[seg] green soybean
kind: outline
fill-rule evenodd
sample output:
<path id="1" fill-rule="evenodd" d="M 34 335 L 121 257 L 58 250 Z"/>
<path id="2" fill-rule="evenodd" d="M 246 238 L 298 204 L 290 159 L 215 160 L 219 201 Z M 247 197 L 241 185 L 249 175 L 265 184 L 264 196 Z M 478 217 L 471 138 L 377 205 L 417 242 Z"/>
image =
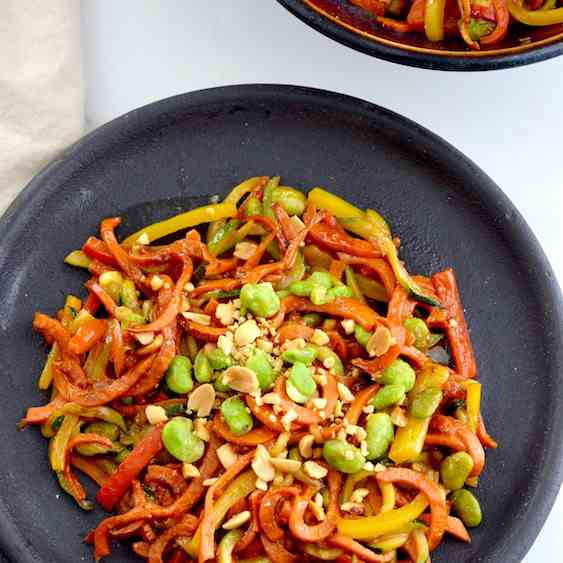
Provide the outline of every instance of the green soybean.
<path id="1" fill-rule="evenodd" d="M 222 370 L 232 366 L 233 362 L 232 357 L 226 355 L 221 348 L 215 348 L 206 354 L 209 362 L 211 366 L 214 370 Z"/>
<path id="2" fill-rule="evenodd" d="M 461 489 L 454 492 L 451 496 L 453 507 L 456 512 L 467 527 L 478 527 L 482 521 L 482 513 L 480 505 L 475 496 L 469 491 L 465 489 Z"/>
<path id="3" fill-rule="evenodd" d="M 279 186 L 272 191 L 272 203 L 279 203 L 284 210 L 290 215 L 300 215 L 305 211 L 306 197 L 302 192 L 292 187 Z"/>
<path id="4" fill-rule="evenodd" d="M 322 320 L 322 318 L 320 314 L 316 313 L 308 313 L 308 314 L 303 315 L 302 320 L 306 326 L 313 327 L 313 328 L 319 326 Z"/>
<path id="5" fill-rule="evenodd" d="M 200 350 L 195 358 L 194 365 L 194 373 L 196 380 L 200 383 L 205 383 L 211 381 L 213 372 L 211 365 L 206 355 L 203 350 Z"/>
<path id="6" fill-rule="evenodd" d="M 325 286 L 319 285 L 313 285 L 309 298 L 310 297 L 311 302 L 315 305 L 323 305 L 329 302 L 328 294 L 329 290 Z"/>
<path id="7" fill-rule="evenodd" d="M 145 324 L 146 320 L 144 316 L 136 313 L 127 307 L 123 306 L 120 306 L 115 309 L 115 316 L 121 323 L 134 324 Z"/>
<path id="8" fill-rule="evenodd" d="M 414 385 L 416 379 L 416 375 L 412 367 L 406 362 L 400 359 L 396 359 L 383 371 L 379 381 L 384 384 L 387 385 L 395 384 L 402 385 L 406 392 L 410 391 Z"/>
<path id="9" fill-rule="evenodd" d="M 307 297 L 310 295 L 313 288 L 313 283 L 308 279 L 306 280 L 298 281 L 291 283 L 287 289 L 292 295 Z"/>
<path id="10" fill-rule="evenodd" d="M 421 319 L 415 317 L 411 317 L 406 319 L 404 323 L 404 327 L 410 332 L 412 333 L 415 338 L 415 347 L 421 350 L 425 350 L 427 348 L 430 335 L 430 331 L 427 326 L 425 322 Z"/>
<path id="11" fill-rule="evenodd" d="M 327 346 L 323 346 L 309 345 L 316 349 L 317 354 L 317 358 L 323 365 L 325 361 L 330 358 L 330 362 L 334 365 L 330 369 L 338 375 L 344 375 L 344 368 L 342 362 L 340 358 L 332 349 Z"/>
<path id="12" fill-rule="evenodd" d="M 301 349 L 295 348 L 289 349 L 283 352 L 281 356 L 282 360 L 288 363 L 294 364 L 298 362 L 302 363 L 306 365 L 311 365 L 317 356 L 317 352 L 315 348 L 311 346 L 307 346 Z"/>
<path id="13" fill-rule="evenodd" d="M 440 389 L 436 388 L 428 388 L 416 394 L 411 403 L 410 408 L 410 414 L 416 418 L 426 418 L 432 416 L 440 404 L 442 397 L 442 393 Z"/>
<path id="14" fill-rule="evenodd" d="M 183 417 L 175 417 L 167 422 L 162 431 L 162 439 L 165 449 L 175 458 L 183 462 L 192 463 L 198 460 L 203 456 L 205 448 L 205 443 L 197 436 L 192 431 L 192 424 L 191 420 Z"/>
<path id="15" fill-rule="evenodd" d="M 367 420 L 366 429 L 367 435 L 366 440 L 368 448 L 368 452 L 367 459 L 372 460 L 376 460 L 382 458 L 386 455 L 390 445 L 394 437 L 394 427 L 390 417 L 387 413 L 376 413 L 369 416 Z"/>
<path id="16" fill-rule="evenodd" d="M 327 297 L 329 302 L 337 298 L 342 297 L 347 297 L 349 298 L 354 297 L 354 293 L 352 289 L 347 286 L 343 285 L 339 285 L 328 290 L 327 293 Z"/>
<path id="17" fill-rule="evenodd" d="M 373 398 L 372 403 L 376 410 L 380 410 L 392 405 L 400 403 L 405 397 L 405 391 L 403 386 L 398 384 L 392 384 L 390 385 L 386 385 L 379 390 Z"/>
<path id="18" fill-rule="evenodd" d="M 463 488 L 466 480 L 473 469 L 474 464 L 473 460 L 469 454 L 465 452 L 457 452 L 447 457 L 441 462 L 440 473 L 442 481 L 445 487 L 453 491 Z"/>
<path id="19" fill-rule="evenodd" d="M 190 392 L 193 388 L 194 385 L 192 377 L 192 365 L 190 359 L 187 357 L 182 355 L 178 355 L 174 357 L 167 370 L 166 377 L 166 383 L 173 392 L 180 394 L 184 394 Z"/>
<path id="20" fill-rule="evenodd" d="M 323 447 L 323 457 L 328 464 L 335 469 L 343 473 L 351 474 L 356 473 L 361 470 L 366 462 L 365 458 L 361 453 L 359 449 L 348 443 L 340 440 L 333 439 L 326 442 Z"/>
<path id="21" fill-rule="evenodd" d="M 313 396 L 316 390 L 316 383 L 312 376 L 309 368 L 304 364 L 297 361 L 289 371 L 287 381 L 290 388 L 288 394 L 293 392 L 294 388 L 300 395 L 298 403 L 304 403 Z M 301 400 L 305 397 L 305 401 Z"/>
<path id="22" fill-rule="evenodd" d="M 222 403 L 220 408 L 224 419 L 230 430 L 235 435 L 240 436 L 249 432 L 253 426 L 253 419 L 244 402 L 238 396 L 234 396 L 227 399 Z"/>
<path id="23" fill-rule="evenodd" d="M 311 274 L 311 276 L 307 279 L 314 285 L 321 286 L 327 288 L 325 289 L 330 289 L 333 285 L 333 278 L 328 272 L 316 271 Z"/>
<path id="24" fill-rule="evenodd" d="M 231 387 L 223 381 L 223 373 L 219 373 L 215 378 L 213 382 L 213 385 L 216 391 L 222 393 L 226 393 L 230 391 Z"/>
<path id="25" fill-rule="evenodd" d="M 354 335 L 358 343 L 364 347 L 366 347 L 369 339 L 374 334 L 364 329 L 360 324 L 356 324 L 354 330 Z"/>
<path id="26" fill-rule="evenodd" d="M 280 308 L 280 299 L 274 290 L 272 284 L 268 282 L 253 284 L 250 283 L 243 286 L 240 293 L 241 307 L 260 317 L 268 318 L 276 314 Z"/>
<path id="27" fill-rule="evenodd" d="M 267 353 L 262 350 L 255 349 L 246 361 L 245 366 L 255 372 L 262 390 L 267 390 L 272 386 L 276 378 L 276 374 L 273 368 Z"/>

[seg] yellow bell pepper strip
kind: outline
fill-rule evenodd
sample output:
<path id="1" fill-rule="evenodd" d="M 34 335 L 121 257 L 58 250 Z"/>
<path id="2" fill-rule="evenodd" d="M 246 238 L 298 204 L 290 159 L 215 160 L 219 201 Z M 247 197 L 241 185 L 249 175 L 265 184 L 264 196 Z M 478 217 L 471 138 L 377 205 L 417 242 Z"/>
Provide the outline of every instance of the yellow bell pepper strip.
<path id="1" fill-rule="evenodd" d="M 376 541 L 369 543 L 369 548 L 377 550 L 383 553 L 387 553 L 395 550 L 401 547 L 408 541 L 409 537 L 409 533 L 399 533 L 395 534 L 384 536 Z"/>
<path id="2" fill-rule="evenodd" d="M 394 509 L 396 501 L 396 492 L 393 484 L 391 483 L 379 482 L 379 486 L 381 491 L 382 497 L 382 504 L 380 509 L 380 513 L 389 512 Z"/>
<path id="3" fill-rule="evenodd" d="M 442 41 L 444 37 L 444 24 L 445 0 L 426 0 L 425 5 L 424 28 L 426 36 L 429 41 Z"/>
<path id="4" fill-rule="evenodd" d="M 252 470 L 248 470 L 237 477 L 213 504 L 212 527 L 216 529 L 232 506 L 241 499 L 247 498 L 256 486 L 256 476 Z M 199 549 L 201 538 L 201 524 L 186 548 L 187 553 L 193 558 L 197 559 L 199 553 Z"/>
<path id="5" fill-rule="evenodd" d="M 442 389 L 450 377 L 450 373 L 448 367 L 430 362 L 426 363 L 417 375 L 415 383 L 410 393 L 413 396 L 429 388 L 435 388 Z"/>
<path id="6" fill-rule="evenodd" d="M 481 392 L 482 388 L 481 384 L 475 381 L 469 381 L 466 386 L 466 397 L 467 419 L 468 425 L 472 432 L 476 433 L 478 427 L 480 415 Z"/>
<path id="7" fill-rule="evenodd" d="M 405 463 L 414 461 L 421 452 L 423 448 L 425 439 L 428 429 L 430 418 L 417 418 L 409 416 L 406 426 L 398 428 L 390 450 L 388 455 L 390 459 L 397 464 Z"/>
<path id="8" fill-rule="evenodd" d="M 97 343 L 88 354 L 86 361 L 83 367 L 85 373 L 88 379 L 93 382 L 102 380 L 105 376 L 105 372 L 110 358 L 112 344 L 111 339 L 106 338 L 105 341 Z"/>
<path id="9" fill-rule="evenodd" d="M 394 533 L 409 523 L 415 520 L 425 511 L 429 504 L 429 502 L 424 494 L 420 493 L 411 503 L 407 504 L 400 508 L 376 515 L 363 518 L 341 518 L 337 524 L 338 533 L 347 537 L 362 540 L 368 540 L 382 535 Z"/>
<path id="10" fill-rule="evenodd" d="M 522 23 L 532 26 L 543 26 L 563 23 L 563 7 L 547 10 L 529 10 L 524 7 L 519 5 L 513 0 L 508 0 L 508 9 L 513 18 Z"/>
<path id="11" fill-rule="evenodd" d="M 346 479 L 343 486 L 341 494 L 341 505 L 349 501 L 352 494 L 356 485 L 362 481 L 373 475 L 373 473 L 364 470 L 360 470 L 359 472 L 353 474 L 349 474 Z"/>
<path id="12" fill-rule="evenodd" d="M 236 206 L 231 203 L 220 203 L 218 204 L 212 204 L 190 210 L 165 220 L 150 225 L 132 234 L 123 241 L 123 246 L 132 246 L 141 236 L 146 234 L 151 242 L 178 231 L 204 223 L 217 220 L 236 216 L 237 212 Z"/>
<path id="13" fill-rule="evenodd" d="M 64 262 L 72 266 L 88 269 L 92 261 L 82 250 L 76 250 L 71 252 L 65 257 Z"/>
<path id="14" fill-rule="evenodd" d="M 355 275 L 356 281 L 360 290 L 365 297 L 381 302 L 387 303 L 389 301 L 389 297 L 385 288 L 381 283 L 371 278 L 356 273 Z"/>
<path id="15" fill-rule="evenodd" d="M 112 408 L 104 406 L 94 407 L 84 407 L 75 403 L 70 402 L 63 405 L 58 412 L 65 414 L 70 414 L 79 416 L 85 418 L 91 418 L 103 420 L 103 421 L 114 424 L 124 431 L 127 431 L 127 426 L 123 417 L 119 412 Z"/>
<path id="16" fill-rule="evenodd" d="M 68 443 L 74 432 L 78 427 L 79 423 L 79 417 L 72 414 L 66 414 L 55 437 L 50 441 L 49 448 L 49 458 L 52 469 L 57 472 L 61 472 L 65 470 L 66 455 L 66 451 Z"/>
<path id="17" fill-rule="evenodd" d="M 391 230 L 388 224 L 383 217 L 376 211 L 372 209 L 367 209 L 366 214 L 367 218 L 373 223 L 377 225 L 391 237 Z"/>
<path id="18" fill-rule="evenodd" d="M 339 557 L 344 554 L 343 550 L 339 548 L 331 548 L 319 546 L 312 543 L 306 543 L 304 546 L 304 552 L 313 557 L 322 561 L 334 561 Z"/>
<path id="19" fill-rule="evenodd" d="M 416 558 L 413 563 L 426 563 L 429 557 L 429 547 L 428 542 L 425 531 L 421 528 L 415 528 L 412 532 L 412 539 L 414 546 L 416 554 Z"/>

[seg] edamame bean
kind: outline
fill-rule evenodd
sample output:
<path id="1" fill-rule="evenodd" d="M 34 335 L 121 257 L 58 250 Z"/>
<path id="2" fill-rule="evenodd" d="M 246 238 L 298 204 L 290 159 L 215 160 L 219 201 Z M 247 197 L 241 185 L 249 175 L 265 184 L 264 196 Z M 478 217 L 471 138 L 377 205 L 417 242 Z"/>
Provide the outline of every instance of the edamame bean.
<path id="1" fill-rule="evenodd" d="M 360 324 L 356 324 L 354 330 L 354 335 L 358 343 L 364 347 L 366 347 L 369 339 L 374 334 L 364 329 Z"/>
<path id="2" fill-rule="evenodd" d="M 249 432 L 253 426 L 253 419 L 248 409 L 243 401 L 238 396 L 234 396 L 227 399 L 222 403 L 220 408 L 224 419 L 230 430 L 235 435 L 240 436 Z"/>
<path id="3" fill-rule="evenodd" d="M 268 318 L 276 314 L 280 308 L 280 299 L 274 290 L 271 283 L 266 282 L 255 284 L 246 284 L 242 287 L 240 295 L 241 307 L 248 310 L 256 316 Z"/>
<path id="4" fill-rule="evenodd" d="M 323 305 L 329 302 L 328 295 L 329 290 L 325 287 L 321 285 L 314 285 L 314 283 L 309 297 L 311 301 L 314 305 Z"/>
<path id="5" fill-rule="evenodd" d="M 166 377 L 166 383 L 168 386 L 174 393 L 183 394 L 187 393 L 192 390 L 194 385 L 191 372 L 192 372 L 192 365 L 190 359 L 187 357 L 182 355 L 178 355 L 174 357 L 167 370 Z"/>
<path id="6" fill-rule="evenodd" d="M 205 383 L 211 381 L 212 375 L 213 372 L 209 361 L 206 355 L 203 350 L 200 350 L 195 358 L 194 365 L 194 373 L 196 380 L 200 383 Z"/>
<path id="7" fill-rule="evenodd" d="M 310 295 L 313 288 L 313 283 L 308 279 L 306 280 L 298 281 L 291 283 L 287 289 L 292 295 L 307 297 Z"/>
<path id="8" fill-rule="evenodd" d="M 262 350 L 255 349 L 246 361 L 245 366 L 255 372 L 262 390 L 266 390 L 270 388 L 275 380 L 276 375 L 270 361 L 268 354 Z"/>
<path id="9" fill-rule="evenodd" d="M 438 407 L 442 399 L 442 393 L 440 389 L 434 388 L 428 388 L 416 394 L 410 406 L 410 414 L 417 418 L 426 418 L 432 416 Z"/>
<path id="10" fill-rule="evenodd" d="M 305 325 L 311 327 L 316 327 L 321 323 L 322 319 L 321 315 L 317 313 L 308 313 L 303 316 L 302 319 Z"/>
<path id="11" fill-rule="evenodd" d="M 262 214 L 262 207 L 261 203 L 255 196 L 251 196 L 248 200 L 245 208 L 246 216 L 254 216 Z"/>
<path id="12" fill-rule="evenodd" d="M 469 527 L 474 527 L 479 526 L 482 521 L 482 513 L 480 505 L 475 496 L 469 491 L 465 489 L 455 491 L 451 496 L 451 499 L 453 503 L 453 507 L 465 525 Z"/>
<path id="13" fill-rule="evenodd" d="M 272 203 L 279 203 L 284 210 L 290 215 L 300 215 L 304 212 L 306 200 L 305 195 L 297 189 L 290 187 L 281 187 L 281 186 L 274 189 L 272 193 Z"/>
<path id="14" fill-rule="evenodd" d="M 230 391 L 231 387 L 225 383 L 224 384 L 223 378 L 223 374 L 219 373 L 215 378 L 213 382 L 213 385 L 216 391 L 222 393 L 226 393 Z"/>
<path id="15" fill-rule="evenodd" d="M 394 437 L 394 427 L 390 417 L 387 413 L 376 413 L 369 416 L 367 421 L 366 428 L 367 435 L 366 440 L 368 448 L 367 460 L 373 460 L 379 459 L 385 456 Z"/>
<path id="16" fill-rule="evenodd" d="M 473 469 L 474 464 L 473 460 L 469 454 L 465 452 L 457 452 L 447 457 L 441 462 L 440 473 L 442 481 L 445 487 L 453 491 L 461 489 Z"/>
<path id="17" fill-rule="evenodd" d="M 317 356 L 317 352 L 315 348 L 311 346 L 307 346 L 301 349 L 296 348 L 288 349 L 282 353 L 281 357 L 285 362 L 289 363 L 294 364 L 298 362 L 302 363 L 308 366 L 311 365 Z"/>
<path id="18" fill-rule="evenodd" d="M 354 293 L 352 289 L 347 286 L 343 285 L 339 285 L 328 290 L 327 293 L 327 297 L 329 302 L 339 297 L 347 297 L 349 298 L 354 297 Z"/>
<path id="19" fill-rule="evenodd" d="M 323 447 L 323 457 L 330 466 L 343 473 L 351 474 L 360 471 L 363 467 L 366 461 L 365 457 L 361 453 L 359 449 L 348 443 L 340 440 L 333 439 L 326 442 Z"/>
<path id="20" fill-rule="evenodd" d="M 392 384 L 390 385 L 386 385 L 380 389 L 373 398 L 372 403 L 376 410 L 380 410 L 392 405 L 400 403 L 405 397 L 405 391 L 403 386 L 398 384 Z"/>
<path id="21" fill-rule="evenodd" d="M 344 368 L 342 362 L 340 358 L 332 349 L 327 346 L 323 346 L 309 345 L 316 349 L 317 355 L 317 359 L 326 367 L 338 375 L 344 375 Z"/>
<path id="22" fill-rule="evenodd" d="M 386 385 L 391 384 L 397 384 L 402 385 L 406 392 L 410 391 L 414 385 L 416 379 L 416 375 L 412 367 L 408 363 L 401 359 L 397 359 L 392 362 L 383 372 L 379 380 L 382 383 Z"/>
<path id="23" fill-rule="evenodd" d="M 312 376 L 309 368 L 304 364 L 297 361 L 289 371 L 286 383 L 286 390 L 291 399 L 299 403 L 304 403 L 313 396 L 316 390 L 316 383 Z"/>
<path id="24" fill-rule="evenodd" d="M 115 309 L 115 316 L 121 323 L 134 324 L 145 324 L 146 320 L 144 316 L 139 314 L 124 306 L 120 306 Z"/>
<path id="25" fill-rule="evenodd" d="M 427 349 L 430 335 L 430 331 L 427 325 L 421 318 L 411 317 L 406 319 L 404 323 L 404 327 L 410 332 L 412 333 L 415 338 L 415 347 L 421 350 Z"/>
<path id="26" fill-rule="evenodd" d="M 222 349 L 217 347 L 210 351 L 206 354 L 208 359 L 211 366 L 214 370 L 222 370 L 232 366 L 233 362 L 232 358 L 224 353 Z"/>
<path id="27" fill-rule="evenodd" d="M 330 289 L 333 285 L 333 278 L 328 272 L 316 271 L 309 276 L 308 280 L 314 285 L 325 287 L 326 289 Z"/>
<path id="28" fill-rule="evenodd" d="M 175 417 L 167 422 L 162 431 L 162 439 L 165 449 L 175 458 L 183 462 L 192 463 L 198 460 L 203 456 L 205 448 L 205 443 L 197 436 L 192 431 L 192 420 L 182 417 Z"/>

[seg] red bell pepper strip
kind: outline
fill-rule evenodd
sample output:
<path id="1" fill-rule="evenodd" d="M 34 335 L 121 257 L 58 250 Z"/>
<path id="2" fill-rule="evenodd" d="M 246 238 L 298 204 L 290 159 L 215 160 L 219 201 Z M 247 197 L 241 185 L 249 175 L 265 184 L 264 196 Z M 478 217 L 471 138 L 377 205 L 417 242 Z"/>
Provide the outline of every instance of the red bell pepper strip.
<path id="1" fill-rule="evenodd" d="M 343 252 L 355 256 L 361 256 L 367 258 L 377 258 L 382 256 L 381 251 L 368 241 L 352 237 L 337 230 L 323 223 L 317 223 L 309 229 L 308 237 L 320 246 L 336 252 Z"/>
<path id="2" fill-rule="evenodd" d="M 507 5 L 506 0 L 492 0 L 496 17 L 496 26 L 493 32 L 488 35 L 481 38 L 479 43 L 482 45 L 491 45 L 501 41 L 507 35 L 510 16 Z"/>
<path id="3" fill-rule="evenodd" d="M 68 344 L 68 350 L 72 353 L 78 355 L 86 353 L 96 345 L 106 334 L 107 324 L 104 320 L 93 318 L 82 324 L 74 335 L 70 340 Z"/>
<path id="4" fill-rule="evenodd" d="M 119 266 L 116 260 L 108 250 L 107 245 L 102 241 L 95 237 L 89 237 L 83 246 L 82 249 L 85 254 L 92 259 L 103 263 L 109 266 L 115 267 Z"/>
<path id="5" fill-rule="evenodd" d="M 143 438 L 120 465 L 117 470 L 99 490 L 96 496 L 96 500 L 107 510 L 110 511 L 131 485 L 133 481 L 150 462 L 155 455 L 162 449 L 162 439 L 161 437 L 163 424 L 157 426 Z"/>
<path id="6" fill-rule="evenodd" d="M 88 296 L 84 304 L 83 308 L 87 311 L 92 315 L 95 315 L 99 308 L 101 304 L 101 302 L 97 296 L 93 292 L 89 291 Z"/>
<path id="7" fill-rule="evenodd" d="M 464 378 L 472 378 L 476 376 L 477 370 L 476 361 L 467 326 L 454 273 L 450 268 L 431 277 L 439 299 L 447 313 L 447 318 L 436 324 L 446 332 L 455 364 L 457 373 Z"/>

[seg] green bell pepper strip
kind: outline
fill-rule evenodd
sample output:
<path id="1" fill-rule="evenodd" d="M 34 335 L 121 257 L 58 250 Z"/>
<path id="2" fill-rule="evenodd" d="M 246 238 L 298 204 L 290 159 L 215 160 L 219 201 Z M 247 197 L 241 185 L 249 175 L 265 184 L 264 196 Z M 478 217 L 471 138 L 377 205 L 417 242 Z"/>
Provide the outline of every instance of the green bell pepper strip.
<path id="1" fill-rule="evenodd" d="M 224 518 L 231 506 L 240 500 L 249 496 L 252 491 L 256 489 L 256 475 L 251 469 L 237 476 L 214 503 L 213 508 L 212 525 L 215 530 Z M 197 559 L 199 552 L 201 537 L 201 524 L 196 531 L 190 542 L 185 549 L 191 557 Z"/>
<path id="2" fill-rule="evenodd" d="M 123 241 L 123 245 L 130 246 L 134 244 L 142 235 L 146 234 L 151 242 L 178 231 L 200 224 L 236 216 L 237 212 L 236 204 L 231 203 L 221 203 L 203 206 L 177 215 L 165 220 L 150 225 L 132 234 Z"/>
<path id="3" fill-rule="evenodd" d="M 227 532 L 220 541 L 217 552 L 217 563 L 234 563 L 235 560 L 233 556 L 233 552 L 236 545 L 242 536 L 242 532 L 238 529 L 234 529 Z"/>
<path id="4" fill-rule="evenodd" d="M 56 472 L 60 487 L 68 494 L 73 497 L 79 506 L 84 510 L 92 510 L 94 507 L 94 503 L 91 501 L 85 499 L 83 500 L 76 498 L 73 490 L 65 475 L 61 470 Z"/>
<path id="5" fill-rule="evenodd" d="M 76 250 L 71 252 L 65 257 L 64 262 L 69 265 L 86 269 L 88 269 L 92 261 L 82 250 Z"/>
<path id="6" fill-rule="evenodd" d="M 385 288 L 381 283 L 371 278 L 356 273 L 355 278 L 359 289 L 365 297 L 381 302 L 387 303 L 389 301 L 389 297 Z"/>
<path id="7" fill-rule="evenodd" d="M 357 280 L 354 272 L 350 266 L 346 266 L 345 271 L 345 277 L 347 286 L 351 289 L 354 294 L 354 297 L 364 303 L 365 303 L 365 299 L 363 295 Z"/>
<path id="8" fill-rule="evenodd" d="M 297 252 L 295 263 L 292 269 L 284 275 L 280 281 L 276 285 L 276 289 L 279 290 L 287 289 L 292 283 L 302 280 L 306 272 L 305 264 L 303 254 L 301 250 Z"/>
<path id="9" fill-rule="evenodd" d="M 219 254 L 218 250 L 221 242 L 237 229 L 241 222 L 237 219 L 231 219 L 220 227 L 207 242 L 208 248 L 211 254 L 215 255 Z"/>
<path id="10" fill-rule="evenodd" d="M 231 231 L 218 241 L 217 245 L 210 249 L 211 253 L 217 256 L 236 246 L 240 242 L 244 240 L 251 232 L 255 224 L 255 221 L 250 220 L 240 227 L 239 229 Z M 232 220 L 239 224 L 241 223 L 237 220 Z"/>
<path id="11" fill-rule="evenodd" d="M 277 218 L 272 208 L 273 202 L 273 191 L 278 187 L 280 180 L 280 176 L 270 178 L 265 187 L 262 200 L 263 212 L 266 217 L 277 223 Z M 268 251 L 277 261 L 281 256 L 277 242 L 273 241 L 268 247 Z"/>
<path id="12" fill-rule="evenodd" d="M 102 420 L 106 422 L 114 424 L 124 431 L 127 431 L 127 426 L 124 418 L 119 412 L 112 408 L 104 406 L 92 407 L 84 407 L 75 403 L 69 402 L 61 407 L 60 412 L 64 414 L 70 414 L 86 418 L 93 418 Z"/>

